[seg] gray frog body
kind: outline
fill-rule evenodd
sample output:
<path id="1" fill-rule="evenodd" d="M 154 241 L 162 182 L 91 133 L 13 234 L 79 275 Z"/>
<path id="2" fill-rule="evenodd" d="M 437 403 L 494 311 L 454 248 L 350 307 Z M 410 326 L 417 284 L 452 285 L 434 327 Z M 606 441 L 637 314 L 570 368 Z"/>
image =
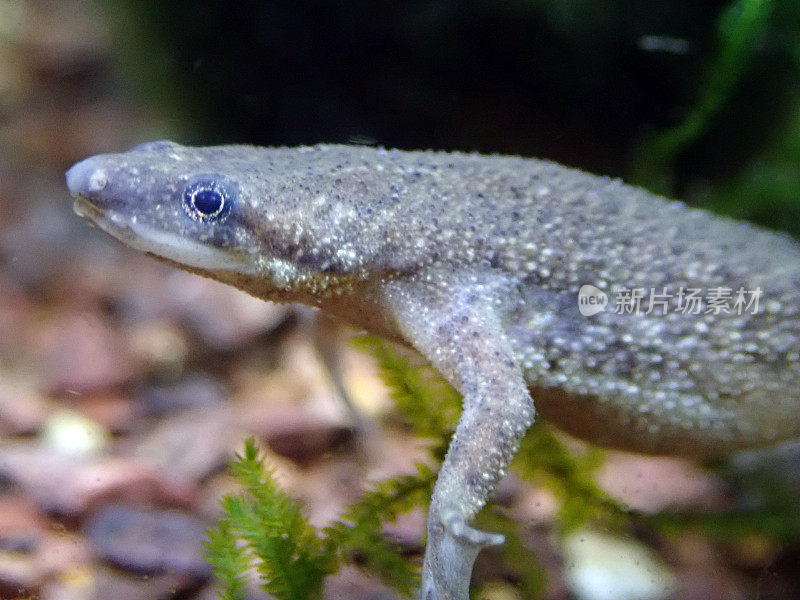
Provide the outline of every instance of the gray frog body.
<path id="1" fill-rule="evenodd" d="M 503 537 L 475 530 L 468 525 L 505 471 L 536 412 L 557 426 L 590 441 L 634 451 L 701 457 L 800 438 L 800 246 L 789 238 L 694 210 L 621 183 L 540 160 L 471 154 L 401 151 L 349 146 L 274 148 L 235 146 L 192 148 L 156 141 L 120 154 L 98 155 L 75 165 L 66 175 L 77 212 L 127 244 L 184 269 L 228 283 L 263 299 L 315 305 L 359 327 L 416 348 L 464 395 L 464 411 L 438 479 L 431 504 L 421 599 L 466 600 L 473 561 L 481 547 L 501 543 Z M 605 310 L 586 317 L 579 310 L 578 290 L 588 283 L 612 298 Z M 614 302 L 626 290 L 642 290 L 638 311 L 615 310 Z M 700 291 L 702 304 L 686 311 L 684 292 Z M 715 306 L 710 295 L 728 293 L 732 299 L 726 310 Z M 737 294 L 749 294 L 747 307 L 732 303 Z"/>

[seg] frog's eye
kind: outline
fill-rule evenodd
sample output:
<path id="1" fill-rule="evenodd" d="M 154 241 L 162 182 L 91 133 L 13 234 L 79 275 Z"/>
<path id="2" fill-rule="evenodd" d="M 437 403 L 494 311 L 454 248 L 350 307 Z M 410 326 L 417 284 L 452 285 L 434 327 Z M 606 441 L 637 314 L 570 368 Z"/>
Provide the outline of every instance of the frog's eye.
<path id="1" fill-rule="evenodd" d="M 183 196 L 184 207 L 189 216 L 196 220 L 206 222 L 219 222 L 223 220 L 229 215 L 233 197 L 233 193 L 225 183 L 215 179 L 208 178 L 198 180 L 188 185 L 185 190 Z"/>

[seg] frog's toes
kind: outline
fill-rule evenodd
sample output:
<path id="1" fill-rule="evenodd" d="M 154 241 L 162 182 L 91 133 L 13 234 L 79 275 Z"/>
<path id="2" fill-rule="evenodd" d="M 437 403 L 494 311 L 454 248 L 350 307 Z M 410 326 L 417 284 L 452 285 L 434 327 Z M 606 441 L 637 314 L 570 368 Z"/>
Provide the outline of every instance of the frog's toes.
<path id="1" fill-rule="evenodd" d="M 502 535 L 484 532 L 469 526 L 457 510 L 442 511 L 439 521 L 440 527 L 438 535 L 430 535 L 423 572 L 422 586 L 420 600 L 469 600 L 469 585 L 472 569 L 476 556 L 483 547 L 501 544 L 505 541 Z"/>
<path id="2" fill-rule="evenodd" d="M 459 512 L 453 510 L 444 512 L 441 517 L 441 521 L 447 532 L 456 541 L 462 544 L 475 547 L 479 549 L 488 546 L 502 545 L 505 541 L 504 535 L 485 532 L 474 528 L 468 525 Z"/>

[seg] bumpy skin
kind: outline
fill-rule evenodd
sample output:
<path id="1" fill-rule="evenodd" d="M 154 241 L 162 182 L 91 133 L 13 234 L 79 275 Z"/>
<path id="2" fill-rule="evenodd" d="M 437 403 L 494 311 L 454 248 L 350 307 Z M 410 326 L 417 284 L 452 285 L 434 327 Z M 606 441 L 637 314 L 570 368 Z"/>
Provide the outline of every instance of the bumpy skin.
<path id="1" fill-rule="evenodd" d="M 316 305 L 353 324 L 416 348 L 464 395 L 464 412 L 437 481 L 431 506 L 421 599 L 466 600 L 473 561 L 482 546 L 501 543 L 503 537 L 473 530 L 468 524 L 499 480 L 534 417 L 533 396 L 540 414 L 565 430 L 594 442 L 641 452 L 704 456 L 800 437 L 800 247 L 786 237 L 713 216 L 623 184 L 543 161 L 513 157 L 398 151 L 361 147 L 258 148 L 247 146 L 189 148 L 168 142 L 153 142 L 121 154 L 95 156 L 74 166 L 66 175 L 78 212 L 126 243 L 172 264 L 235 286 L 263 299 Z M 641 310 L 647 312 L 649 289 L 672 294 L 668 314 L 617 314 L 610 308 L 589 318 L 579 314 L 577 292 L 583 284 L 593 284 L 613 297 L 620 288 L 645 288 Z M 679 288 L 763 290 L 758 312 L 685 314 L 675 310 Z M 225 206 L 217 217 L 206 219 L 185 205 L 185 189 L 223 189 Z"/>

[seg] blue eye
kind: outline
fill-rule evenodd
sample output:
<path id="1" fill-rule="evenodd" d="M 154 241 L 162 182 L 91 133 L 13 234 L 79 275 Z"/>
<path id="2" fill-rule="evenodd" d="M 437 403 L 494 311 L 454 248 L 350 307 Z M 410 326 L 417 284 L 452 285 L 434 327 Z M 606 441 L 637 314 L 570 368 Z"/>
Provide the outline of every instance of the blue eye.
<path id="1" fill-rule="evenodd" d="M 233 194 L 225 184 L 215 179 L 209 178 L 195 181 L 186 187 L 183 196 L 184 207 L 191 218 L 204 222 L 219 222 L 225 219 L 230 212 Z"/>
<path id="2" fill-rule="evenodd" d="M 193 200 L 194 208 L 200 213 L 209 217 L 217 215 L 223 207 L 225 199 L 219 191 L 211 189 L 204 189 L 197 192 L 193 195 Z"/>

